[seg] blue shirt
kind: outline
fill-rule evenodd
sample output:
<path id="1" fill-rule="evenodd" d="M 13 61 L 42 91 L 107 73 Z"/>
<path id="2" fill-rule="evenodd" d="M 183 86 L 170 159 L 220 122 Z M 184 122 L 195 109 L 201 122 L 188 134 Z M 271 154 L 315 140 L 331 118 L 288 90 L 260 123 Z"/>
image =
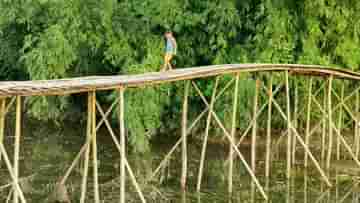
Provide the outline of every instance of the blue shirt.
<path id="1" fill-rule="evenodd" d="M 166 41 L 166 53 L 175 54 L 176 54 L 176 47 L 174 47 L 174 45 L 171 39 L 169 38 L 167 38 Z"/>

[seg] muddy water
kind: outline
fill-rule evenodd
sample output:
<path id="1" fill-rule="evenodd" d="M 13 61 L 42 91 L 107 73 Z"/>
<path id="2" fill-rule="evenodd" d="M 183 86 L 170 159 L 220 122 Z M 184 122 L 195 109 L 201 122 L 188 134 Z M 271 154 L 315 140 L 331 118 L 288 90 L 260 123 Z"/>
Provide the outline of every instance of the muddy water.
<path id="1" fill-rule="evenodd" d="M 177 137 L 169 135 L 153 142 L 151 147 L 152 151 L 148 154 L 139 156 L 129 153 L 128 159 L 148 202 L 171 203 L 182 203 L 186 202 L 209 203 L 265 202 L 257 189 L 251 184 L 251 180 L 244 167 L 240 162 L 236 159 L 234 173 L 234 193 L 232 197 L 227 196 L 227 168 L 224 164 L 228 150 L 226 146 L 217 144 L 210 144 L 208 149 L 201 194 L 196 192 L 196 184 L 201 148 L 201 143 L 190 139 L 189 152 L 189 159 L 188 188 L 185 193 L 180 190 L 179 178 L 181 173 L 181 155 L 180 150 L 176 151 L 168 164 L 152 182 L 146 181 L 166 154 L 176 141 Z M 281 149 L 278 154 L 275 145 L 273 146 L 271 179 L 266 179 L 264 175 L 263 147 L 258 147 L 257 176 L 269 195 L 270 202 L 307 202 L 311 203 L 320 202 L 360 202 L 360 169 L 351 161 L 334 161 L 332 170 L 328 172 L 334 187 L 328 189 L 321 179 L 319 174 L 314 168 L 304 169 L 302 162 L 302 150 L 299 146 L 298 160 L 292 170 L 292 178 L 288 181 L 285 176 L 286 160 Z M 53 202 L 53 194 L 57 183 L 62 177 L 84 142 L 82 129 L 76 125 L 64 129 L 54 126 L 33 126 L 25 130 L 22 141 L 21 156 L 21 184 L 28 202 Z M 101 198 L 105 202 L 118 202 L 119 195 L 119 155 L 107 132 L 99 132 L 98 137 L 98 145 Z M 79 202 L 81 178 L 81 163 L 75 170 L 66 184 L 67 195 L 71 202 Z M 5 202 L 11 192 L 11 187 L 1 188 L 1 185 L 11 182 L 3 163 L 0 170 L 0 203 Z M 127 202 L 140 202 L 131 181 L 127 178 Z M 87 202 L 93 202 L 92 187 L 92 170 L 90 167 L 89 176 L 88 193 Z M 7 135 L 6 140 L 6 146 L 9 154 L 13 154 L 12 149 L 13 136 Z M 240 148 L 248 160 L 250 158 L 248 145 Z M 319 154 L 314 147 L 315 155 Z"/>

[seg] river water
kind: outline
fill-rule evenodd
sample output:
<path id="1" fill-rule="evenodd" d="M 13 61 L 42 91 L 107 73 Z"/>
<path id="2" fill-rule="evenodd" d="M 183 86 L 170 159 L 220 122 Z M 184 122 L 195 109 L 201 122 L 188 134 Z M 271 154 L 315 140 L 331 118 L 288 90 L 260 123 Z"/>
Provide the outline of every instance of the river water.
<path id="1" fill-rule="evenodd" d="M 206 160 L 201 193 L 196 192 L 197 175 L 201 150 L 201 143 L 195 139 L 189 139 L 189 158 L 188 187 L 186 192 L 182 192 L 180 188 L 181 160 L 180 148 L 176 151 L 168 164 L 153 181 L 147 181 L 157 166 L 178 139 L 176 136 L 169 135 L 154 141 L 151 145 L 151 152 L 145 155 L 134 155 L 128 152 L 128 159 L 131 166 L 148 202 L 171 203 L 182 203 L 186 202 L 203 203 L 213 202 L 218 203 L 265 202 L 257 189 L 251 184 L 251 180 L 244 167 L 239 160 L 235 160 L 234 173 L 234 192 L 230 198 L 227 194 L 227 167 L 224 163 L 227 157 L 228 147 L 221 144 L 209 144 Z M 281 149 L 278 151 L 274 144 L 272 148 L 272 157 L 271 178 L 267 180 L 264 176 L 263 146 L 260 144 L 258 148 L 257 167 L 256 172 L 260 182 L 265 188 L 271 202 L 279 203 L 310 202 L 308 203 L 325 202 L 342 203 L 349 202 L 354 203 L 360 202 L 360 175 L 359 168 L 351 161 L 341 161 L 333 162 L 332 170 L 328 172 L 334 187 L 330 188 L 326 187 L 317 170 L 311 167 L 306 170 L 303 166 L 303 150 L 298 146 L 297 160 L 292 169 L 292 177 L 287 180 L 285 175 L 286 165 L 285 153 Z M 84 130 L 78 126 L 70 125 L 64 129 L 58 126 L 38 125 L 32 125 L 24 130 L 21 149 L 20 166 L 21 184 L 28 202 L 54 202 L 53 196 L 57 183 L 63 176 L 84 142 Z M 99 178 L 101 193 L 101 199 L 105 202 L 119 202 L 119 154 L 106 131 L 101 130 L 98 134 Z M 79 202 L 81 179 L 81 168 L 82 162 L 71 175 L 66 184 L 67 197 L 73 202 Z M 6 169 L 1 163 L 0 171 L 0 203 L 5 202 L 11 192 L 11 187 L 1 187 L 11 182 Z M 127 202 L 141 202 L 128 177 L 127 182 Z M 9 129 L 5 141 L 8 153 L 12 154 L 13 143 L 12 130 Z M 92 169 L 90 168 L 89 174 L 87 202 L 93 202 L 92 185 Z M 246 160 L 250 159 L 250 147 L 245 145 L 240 147 L 241 152 L 245 154 Z M 315 155 L 319 154 L 315 148 Z M 263 138 L 259 137 L 260 143 Z"/>

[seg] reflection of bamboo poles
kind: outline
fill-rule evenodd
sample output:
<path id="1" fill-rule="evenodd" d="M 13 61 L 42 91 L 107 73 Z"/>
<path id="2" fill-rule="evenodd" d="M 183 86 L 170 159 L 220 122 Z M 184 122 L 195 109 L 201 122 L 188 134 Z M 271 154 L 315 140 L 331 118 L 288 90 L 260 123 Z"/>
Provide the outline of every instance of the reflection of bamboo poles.
<path id="1" fill-rule="evenodd" d="M 308 84 L 308 98 L 307 107 L 306 124 L 306 132 L 305 143 L 308 147 L 309 145 L 310 132 L 310 128 L 311 110 L 311 99 L 313 78 L 311 77 Z M 307 153 L 305 153 L 304 162 L 305 167 L 309 166 L 308 165 L 308 157 Z"/>
<path id="2" fill-rule="evenodd" d="M 93 166 L 93 170 L 94 198 L 94 202 L 96 203 L 100 203 L 99 187 L 98 180 L 98 174 L 97 149 L 96 122 L 96 92 L 94 91 L 90 93 L 91 97 L 91 113 L 92 111 L 91 118 L 92 122 L 91 123 L 91 130 L 92 150 Z"/>
<path id="3" fill-rule="evenodd" d="M 256 117 L 258 102 L 258 95 L 260 84 L 260 80 L 256 80 L 255 89 L 253 109 L 253 115 L 254 121 L 252 131 L 251 148 L 251 167 L 253 172 L 255 173 L 256 169 L 256 145 L 257 127 L 257 121 Z"/>
<path id="4" fill-rule="evenodd" d="M 182 166 L 181 183 L 181 187 L 184 191 L 186 186 L 187 170 L 187 123 L 188 103 L 188 98 L 190 85 L 190 81 L 185 81 L 184 99 L 183 102 L 182 122 Z"/>
<path id="5" fill-rule="evenodd" d="M 206 153 L 207 143 L 209 132 L 211 122 L 211 118 L 212 114 L 211 113 L 213 109 L 215 101 L 216 93 L 219 80 L 219 77 L 216 77 L 215 85 L 213 91 L 210 104 L 209 111 L 206 123 L 206 127 L 205 132 L 202 149 L 201 154 L 200 164 L 199 169 L 197 187 L 197 191 L 199 192 L 201 188 L 201 183 L 203 174 L 203 170 L 205 159 Z"/>
<path id="6" fill-rule="evenodd" d="M 327 110 L 328 116 L 328 148 L 327 161 L 326 163 L 327 169 L 330 169 L 331 159 L 333 143 L 333 131 L 331 126 L 332 122 L 332 105 L 331 101 L 332 91 L 332 86 L 333 76 L 331 75 L 329 79 L 328 91 L 327 98 L 327 106 L 328 112 Z"/>
<path id="7" fill-rule="evenodd" d="M 341 105 L 341 108 L 339 110 L 338 127 L 338 128 L 341 134 L 343 122 L 343 109 Z M 337 160 L 340 160 L 341 154 L 341 145 L 339 137 L 337 137 L 336 154 Z M 340 101 L 342 104 L 344 97 L 344 82 L 342 82 L 341 87 L 341 94 Z"/>
<path id="8" fill-rule="evenodd" d="M 124 88 L 120 88 L 119 91 L 119 112 L 118 110 L 119 115 L 120 137 L 120 144 L 121 148 L 120 157 L 120 203 L 125 203 L 125 189 L 126 173 L 125 169 L 126 165 L 126 148 L 125 131 L 124 112 L 125 111 L 124 106 Z"/>
<path id="9" fill-rule="evenodd" d="M 85 155 L 84 160 L 85 158 L 84 164 L 83 175 L 81 188 L 80 203 L 85 203 L 86 197 L 87 184 L 87 180 L 89 164 L 90 149 L 90 145 L 88 144 L 86 147 L 85 151 Z M 92 126 L 91 128 L 92 121 L 92 116 L 91 118 L 92 112 L 92 102 L 91 93 L 88 93 L 88 102 L 87 109 L 88 107 L 87 118 L 87 128 L 86 143 L 90 143 L 91 137 Z"/>
<path id="10" fill-rule="evenodd" d="M 239 94 L 238 96 L 239 84 L 239 76 L 240 78 L 239 72 L 236 76 L 236 80 L 235 85 L 233 99 L 233 106 L 231 130 L 231 138 L 233 143 L 235 139 L 236 127 L 236 123 L 237 117 L 236 119 L 238 104 L 238 100 Z M 228 176 L 228 190 L 229 194 L 232 194 L 233 182 L 233 148 L 230 146 L 229 152 L 230 160 Z"/>
<path id="11" fill-rule="evenodd" d="M 268 90 L 268 111 L 267 126 L 267 130 L 266 147 L 266 151 L 265 170 L 265 176 L 268 178 L 270 174 L 270 170 L 271 146 L 271 123 L 272 109 L 272 105 L 273 93 L 272 89 L 273 81 L 273 75 L 270 73 L 269 85 Z"/>
<path id="12" fill-rule="evenodd" d="M 20 96 L 16 96 L 16 117 L 15 136 L 14 156 L 14 168 L 15 184 L 19 183 L 18 182 L 19 176 L 19 161 L 20 149 L 21 129 L 21 105 L 22 105 Z M 18 203 L 19 194 L 18 193 L 18 189 L 17 191 L 14 187 L 14 192 L 13 201 L 14 203 Z"/>
<path id="13" fill-rule="evenodd" d="M 287 70 L 285 73 L 285 77 L 286 95 L 286 109 L 287 115 L 286 113 L 287 121 L 287 137 L 288 135 L 287 144 L 287 178 L 290 178 L 291 172 L 291 150 L 292 138 L 292 134 L 290 128 L 291 124 L 290 109 L 290 103 L 289 84 L 289 74 Z"/>

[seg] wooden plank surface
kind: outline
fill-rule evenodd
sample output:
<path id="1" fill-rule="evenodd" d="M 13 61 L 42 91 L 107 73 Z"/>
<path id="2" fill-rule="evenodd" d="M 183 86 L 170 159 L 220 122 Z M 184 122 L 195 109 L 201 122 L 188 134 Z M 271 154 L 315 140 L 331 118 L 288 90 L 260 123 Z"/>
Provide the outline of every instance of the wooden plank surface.
<path id="1" fill-rule="evenodd" d="M 289 70 L 291 74 L 296 74 L 320 76 L 332 75 L 336 78 L 340 78 L 352 80 L 360 80 L 360 74 L 356 72 L 348 71 L 344 69 L 313 65 L 285 64 L 226 64 L 224 65 L 217 65 L 177 69 L 165 72 L 155 72 L 133 75 L 96 76 L 74 78 L 68 79 L 51 80 L 29 81 L 8 81 L 0 82 L 0 97 L 7 97 L 21 95 L 21 96 L 44 95 L 61 95 L 72 94 L 91 91 L 92 90 L 108 90 L 123 87 L 129 87 L 133 88 L 151 85 L 198 78 L 210 77 L 211 76 L 229 74 L 239 72 L 257 72 L 280 71 Z"/>

